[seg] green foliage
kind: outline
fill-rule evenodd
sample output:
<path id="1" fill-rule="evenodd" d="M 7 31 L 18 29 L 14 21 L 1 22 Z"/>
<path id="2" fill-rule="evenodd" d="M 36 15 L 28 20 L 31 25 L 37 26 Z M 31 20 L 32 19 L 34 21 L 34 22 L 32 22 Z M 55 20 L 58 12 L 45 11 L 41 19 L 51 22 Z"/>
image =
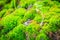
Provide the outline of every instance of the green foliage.
<path id="1" fill-rule="evenodd" d="M 29 40 L 35 40 L 36 34 L 37 36 L 39 29 L 40 31 L 40 27 L 39 24 L 37 24 L 34 20 L 33 22 L 29 24 L 26 28 L 26 33 L 28 34 L 29 38 Z"/>
<path id="2" fill-rule="evenodd" d="M 7 34 L 6 36 L 8 40 L 18 40 L 16 39 L 21 40 L 26 40 L 26 37 L 24 31 L 25 26 L 22 24 L 20 24 L 20 25 L 16 27 Z"/>
<path id="3" fill-rule="evenodd" d="M 42 32 L 41 33 L 37 35 L 36 40 L 50 40 L 46 34 Z"/>
<path id="4" fill-rule="evenodd" d="M 60 1 L 58 0 L 0 0 L 0 40 L 52 40 L 48 38 L 50 37 L 46 35 L 50 33 L 48 32 L 55 32 L 60 29 L 60 2 L 59 4 Z"/>
<path id="5" fill-rule="evenodd" d="M 8 15 L 1 20 L 1 24 L 5 27 L 2 28 L 4 28 L 1 33 L 1 34 L 5 34 L 6 33 L 19 24 L 17 23 L 22 19 L 20 17 L 11 15 Z"/>
<path id="6" fill-rule="evenodd" d="M 20 6 L 26 8 L 28 8 L 28 6 L 35 3 L 37 1 L 35 0 L 21 0 L 20 2 Z"/>
<path id="7" fill-rule="evenodd" d="M 50 23 L 52 27 L 51 29 L 52 31 L 57 31 L 60 28 L 60 18 L 59 18 L 60 17 L 60 15 L 57 16 L 56 14 L 55 16 L 51 17 L 51 19 L 50 19 Z M 52 20 L 52 19 L 54 19 Z M 59 18 L 59 19 L 58 18 Z"/>
<path id="8" fill-rule="evenodd" d="M 17 6 L 16 1 L 18 0 L 11 0 L 11 2 L 5 5 L 4 4 L 4 9 L 7 9 L 12 8 L 16 9 Z"/>
<path id="9" fill-rule="evenodd" d="M 0 40 L 7 40 L 5 35 L 2 35 L 0 38 Z"/>
<path id="10" fill-rule="evenodd" d="M 5 2 L 4 1 L 0 1 L 0 6 L 5 4 Z"/>
<path id="11" fill-rule="evenodd" d="M 36 23 L 40 23 L 42 20 L 42 16 L 40 15 L 36 15 L 34 19 L 36 21 L 38 22 Z"/>
<path id="12" fill-rule="evenodd" d="M 20 9 L 16 9 L 12 14 L 16 16 L 18 16 L 22 18 L 23 18 L 26 12 L 27 11 L 23 8 L 18 8 Z"/>
<path id="13" fill-rule="evenodd" d="M 33 19 L 36 15 L 37 13 L 35 9 L 32 9 L 28 10 L 25 14 L 23 19 L 28 20 L 29 19 Z"/>
<path id="14" fill-rule="evenodd" d="M 7 4 L 5 3 L 9 1 L 7 0 L 0 0 L 0 6 L 3 5 Z"/>
<path id="15" fill-rule="evenodd" d="M 0 11 L 0 18 L 5 17 L 7 15 L 11 14 L 13 11 L 13 9 L 4 9 Z"/>
<path id="16" fill-rule="evenodd" d="M 60 0 L 53 0 L 51 1 L 56 1 L 60 2 Z"/>
<path id="17" fill-rule="evenodd" d="M 48 24 L 44 24 L 44 25 L 41 30 L 42 32 L 47 33 L 51 31 L 51 26 Z"/>
<path id="18" fill-rule="evenodd" d="M 4 17 L 10 14 L 15 10 L 11 8 L 12 9 L 6 9 L 6 11 L 4 15 L 2 16 Z"/>
<path id="19" fill-rule="evenodd" d="M 5 13 L 6 13 L 7 9 L 3 9 L 5 10 L 0 11 L 0 18 L 2 18 Z"/>

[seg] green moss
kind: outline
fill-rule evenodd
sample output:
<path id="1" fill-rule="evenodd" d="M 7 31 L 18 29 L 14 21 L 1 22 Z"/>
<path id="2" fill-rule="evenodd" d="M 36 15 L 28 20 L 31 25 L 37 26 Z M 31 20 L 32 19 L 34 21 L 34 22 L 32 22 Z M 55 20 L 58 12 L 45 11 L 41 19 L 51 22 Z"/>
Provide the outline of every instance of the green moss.
<path id="1" fill-rule="evenodd" d="M 42 32 L 41 33 L 37 35 L 36 40 L 50 40 L 46 34 Z"/>
<path id="2" fill-rule="evenodd" d="M 35 0 L 24 0 L 26 1 L 22 0 L 20 2 L 20 6 L 25 8 L 29 8 L 27 7 L 30 6 L 30 5 L 35 3 L 37 1 Z"/>
<path id="3" fill-rule="evenodd" d="M 33 19 L 36 15 L 37 13 L 35 9 L 32 9 L 28 10 L 25 14 L 23 19 L 28 20 L 29 19 Z"/>
<path id="4" fill-rule="evenodd" d="M 16 16 L 18 16 L 22 18 L 23 18 L 26 12 L 27 11 L 23 8 L 18 8 L 20 9 L 16 9 L 12 14 Z"/>
<path id="5" fill-rule="evenodd" d="M 52 40 L 48 38 L 50 37 L 46 35 L 50 32 L 55 32 L 60 29 L 60 17 L 59 19 L 60 15 L 60 2 L 59 4 L 58 0 L 57 1 L 53 0 L 55 1 L 49 0 L 0 0 L 0 40 Z"/>
<path id="6" fill-rule="evenodd" d="M 26 40 L 26 36 L 24 32 L 24 30 L 25 26 L 22 24 L 20 24 L 20 25 L 16 27 L 12 30 L 6 35 L 8 40 L 18 40 L 16 39 L 21 40 Z"/>
<path id="7" fill-rule="evenodd" d="M 35 40 L 35 38 L 38 33 L 40 29 L 40 25 L 35 22 L 33 22 L 26 27 L 26 32 L 29 38 L 29 40 Z"/>
<path id="8" fill-rule="evenodd" d="M 57 16 L 56 14 L 55 16 L 51 17 L 50 22 L 51 27 L 52 26 L 51 30 L 53 31 L 57 31 L 60 27 L 59 24 L 60 26 L 60 17 L 59 19 L 60 15 Z M 52 19 L 53 19 L 53 20 L 52 21 Z"/>
<path id="9" fill-rule="evenodd" d="M 5 10 L 0 11 L 0 18 L 2 18 L 6 12 L 7 10 L 8 9 L 3 9 Z"/>
<path id="10" fill-rule="evenodd" d="M 18 23 L 21 19 L 20 17 L 11 15 L 8 15 L 2 19 L 1 23 L 4 27 L 4 28 L 1 33 L 1 34 L 5 34 L 15 27 L 16 25 L 17 27 Z"/>
<path id="11" fill-rule="evenodd" d="M 37 23 L 40 23 L 42 20 L 42 16 L 40 15 L 36 15 L 34 19 Z"/>

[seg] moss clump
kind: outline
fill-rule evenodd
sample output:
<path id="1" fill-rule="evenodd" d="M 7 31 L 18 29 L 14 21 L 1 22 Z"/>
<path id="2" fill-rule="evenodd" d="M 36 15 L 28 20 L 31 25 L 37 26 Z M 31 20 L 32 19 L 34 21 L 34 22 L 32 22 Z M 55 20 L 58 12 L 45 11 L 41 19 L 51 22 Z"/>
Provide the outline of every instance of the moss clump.
<path id="1" fill-rule="evenodd" d="M 3 27 L 4 29 L 3 28 L 1 34 L 5 34 L 11 30 L 16 26 L 18 25 L 18 22 L 22 19 L 20 17 L 12 15 L 8 15 L 1 20 L 1 25 L 5 26 Z"/>
<path id="2" fill-rule="evenodd" d="M 41 32 L 41 33 L 37 35 L 36 40 L 50 40 L 47 35 L 43 32 Z"/>
<path id="3" fill-rule="evenodd" d="M 16 9 L 12 14 L 15 16 L 18 16 L 22 18 L 23 18 L 26 12 L 27 11 L 23 8 L 18 8 L 20 9 Z"/>
<path id="4" fill-rule="evenodd" d="M 21 40 L 26 40 L 26 36 L 24 32 L 25 26 L 22 24 L 20 24 L 20 25 L 16 27 L 7 34 L 6 36 L 8 40 L 18 40 L 16 39 Z"/>

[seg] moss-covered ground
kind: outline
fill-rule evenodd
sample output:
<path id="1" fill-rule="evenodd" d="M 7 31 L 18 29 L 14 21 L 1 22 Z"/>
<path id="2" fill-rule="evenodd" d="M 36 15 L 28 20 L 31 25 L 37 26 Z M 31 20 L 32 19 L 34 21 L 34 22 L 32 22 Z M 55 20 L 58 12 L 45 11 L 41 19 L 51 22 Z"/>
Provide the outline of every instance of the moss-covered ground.
<path id="1" fill-rule="evenodd" d="M 60 0 L 0 0 L 0 40 L 60 40 Z"/>

